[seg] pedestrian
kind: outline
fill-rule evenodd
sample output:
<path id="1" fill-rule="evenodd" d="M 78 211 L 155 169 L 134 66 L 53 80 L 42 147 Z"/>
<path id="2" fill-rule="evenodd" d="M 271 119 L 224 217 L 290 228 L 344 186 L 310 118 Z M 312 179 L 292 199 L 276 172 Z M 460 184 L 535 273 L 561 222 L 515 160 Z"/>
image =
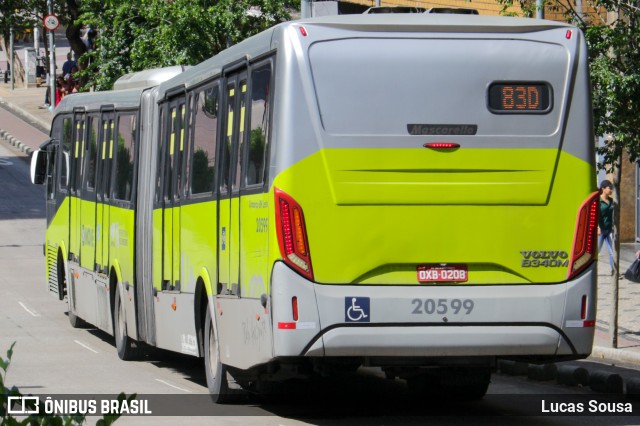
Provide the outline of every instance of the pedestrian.
<path id="1" fill-rule="evenodd" d="M 604 242 L 606 244 L 609 254 L 609 259 L 611 270 L 611 276 L 615 272 L 613 256 L 613 248 L 612 244 L 613 238 L 613 221 L 615 206 L 612 196 L 613 192 L 613 186 L 611 182 L 605 179 L 600 183 L 600 211 L 598 227 L 598 251 L 600 251 Z"/>
<path id="2" fill-rule="evenodd" d="M 56 85 L 56 95 L 55 106 L 59 106 L 58 105 L 64 96 L 68 93 L 68 89 L 67 84 L 62 76 L 58 76 L 57 78 Z"/>
<path id="3" fill-rule="evenodd" d="M 63 76 L 67 76 L 66 75 L 71 73 L 72 68 L 75 66 L 77 70 L 78 65 L 76 61 L 72 60 L 72 55 L 70 51 L 68 54 L 67 52 L 67 61 L 64 62 L 62 68 L 62 72 Z"/>
<path id="4" fill-rule="evenodd" d="M 46 108 L 50 107 L 51 103 L 51 87 L 49 79 L 50 77 L 48 73 L 47 72 L 45 79 L 46 88 L 44 104 L 44 108 Z"/>

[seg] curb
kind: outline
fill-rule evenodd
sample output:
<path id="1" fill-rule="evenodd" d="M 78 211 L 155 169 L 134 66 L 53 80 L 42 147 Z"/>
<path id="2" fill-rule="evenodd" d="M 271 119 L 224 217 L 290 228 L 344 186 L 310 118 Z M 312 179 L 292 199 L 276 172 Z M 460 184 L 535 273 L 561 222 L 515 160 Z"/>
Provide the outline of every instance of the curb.
<path id="1" fill-rule="evenodd" d="M 33 149 L 22 142 L 9 133 L 4 130 L 0 130 L 0 139 L 4 140 L 24 153 L 29 157 L 33 153 Z"/>
<path id="2" fill-rule="evenodd" d="M 510 376 L 524 376 L 533 381 L 553 381 L 557 384 L 572 387 L 589 387 L 592 391 L 612 395 L 623 395 L 629 399 L 640 399 L 640 378 L 634 377 L 625 379 L 618 374 L 594 368 L 586 368 L 568 365 L 544 364 L 536 364 L 505 360 L 499 360 L 496 367 L 498 373 Z M 616 356 L 618 360 L 640 359 L 636 354 L 625 351 L 607 348 L 594 347 L 592 356 L 599 358 L 611 360 L 615 358 L 603 355 L 607 353 Z"/>
<path id="3" fill-rule="evenodd" d="M 590 358 L 600 359 L 601 360 L 604 359 L 625 362 L 636 364 L 640 364 L 640 353 L 619 349 L 610 348 L 597 346 L 593 346 Z"/>
<path id="4" fill-rule="evenodd" d="M 12 103 L 1 97 L 0 98 L 0 107 L 1 107 L 13 113 L 18 116 L 25 121 L 32 125 L 44 134 L 49 135 L 50 133 L 50 122 L 45 122 L 34 116 L 27 111 L 20 107 Z"/>

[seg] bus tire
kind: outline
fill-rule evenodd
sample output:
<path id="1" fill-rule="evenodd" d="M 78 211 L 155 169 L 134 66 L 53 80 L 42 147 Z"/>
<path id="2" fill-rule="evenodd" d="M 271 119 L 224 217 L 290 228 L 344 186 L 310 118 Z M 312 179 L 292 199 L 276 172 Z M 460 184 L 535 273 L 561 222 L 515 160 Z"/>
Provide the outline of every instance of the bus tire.
<path id="1" fill-rule="evenodd" d="M 61 251 L 59 252 L 57 262 L 57 270 L 58 298 L 60 301 L 64 300 L 65 295 L 67 291 L 66 273 L 63 259 Z"/>
<path id="2" fill-rule="evenodd" d="M 216 403 L 224 403 L 229 402 L 230 398 L 227 377 L 227 370 L 225 365 L 221 363 L 220 356 L 220 349 L 217 337 L 217 330 L 212 312 L 212 306 L 207 307 L 204 331 L 204 337 L 205 371 L 207 384 L 212 401 Z"/>
<path id="3" fill-rule="evenodd" d="M 114 308 L 113 313 L 113 325 L 116 347 L 119 358 L 123 360 L 130 360 L 135 359 L 138 355 L 137 347 L 134 346 L 133 340 L 128 336 L 124 310 L 124 305 L 122 304 L 120 292 L 117 288 L 115 292 Z"/>
<path id="4" fill-rule="evenodd" d="M 67 314 L 70 324 L 74 328 L 83 328 L 86 324 L 83 320 L 79 318 L 76 314 L 72 312 L 71 303 L 69 299 L 70 297 L 67 286 L 67 280 L 65 268 L 61 253 L 59 253 L 58 258 L 58 266 L 57 270 L 58 276 L 58 294 L 59 300 L 64 300 L 65 294 L 67 297 L 67 305 L 68 309 Z"/>
<path id="5" fill-rule="evenodd" d="M 68 314 L 68 318 L 70 323 L 73 328 L 82 328 L 84 325 L 84 321 L 78 317 L 78 316 L 71 312 L 71 310 L 69 307 Z"/>

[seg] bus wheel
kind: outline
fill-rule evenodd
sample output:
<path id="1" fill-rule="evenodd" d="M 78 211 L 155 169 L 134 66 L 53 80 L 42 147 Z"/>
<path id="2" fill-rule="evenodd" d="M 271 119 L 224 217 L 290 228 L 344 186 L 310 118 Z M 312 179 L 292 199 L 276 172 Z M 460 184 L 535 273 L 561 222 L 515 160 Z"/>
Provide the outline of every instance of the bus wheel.
<path id="1" fill-rule="evenodd" d="M 81 319 L 76 315 L 72 313 L 70 307 L 68 310 L 68 318 L 70 323 L 73 328 L 82 328 L 84 325 L 84 321 Z"/>
<path id="2" fill-rule="evenodd" d="M 133 340 L 128 336 L 124 310 L 124 306 L 121 300 L 120 291 L 116 289 L 113 314 L 113 320 L 114 334 L 118 356 L 123 360 L 131 360 L 137 357 L 138 351 L 136 347 L 134 347 Z"/>
<path id="3" fill-rule="evenodd" d="M 73 328 L 80 328 L 85 326 L 85 322 L 72 312 L 70 297 L 71 297 L 68 291 L 66 273 L 61 253 L 58 256 L 58 266 L 57 270 L 58 274 L 58 294 L 59 300 L 63 300 L 66 294 L 67 298 L 68 309 L 67 313 L 70 324 Z"/>
<path id="4" fill-rule="evenodd" d="M 212 401 L 218 403 L 222 403 L 229 402 L 229 392 L 226 366 L 220 362 L 220 350 L 217 337 L 217 332 L 212 313 L 212 308 L 210 305 L 207 309 L 204 333 L 205 339 L 205 362 L 206 378 L 209 391 Z"/>

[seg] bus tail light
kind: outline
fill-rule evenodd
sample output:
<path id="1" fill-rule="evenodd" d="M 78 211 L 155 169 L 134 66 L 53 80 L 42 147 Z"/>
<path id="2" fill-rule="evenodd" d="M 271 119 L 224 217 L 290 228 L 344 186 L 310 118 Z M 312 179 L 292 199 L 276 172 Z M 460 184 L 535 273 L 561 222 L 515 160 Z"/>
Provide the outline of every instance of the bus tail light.
<path id="1" fill-rule="evenodd" d="M 596 259 L 597 233 L 599 210 L 599 195 L 596 191 L 583 204 L 579 210 L 576 222 L 576 230 L 574 238 L 574 243 L 570 262 L 568 280 L 576 276 Z"/>
<path id="2" fill-rule="evenodd" d="M 312 268 L 304 216 L 301 206 L 291 197 L 279 189 L 275 188 L 277 233 L 280 251 L 286 263 L 312 282 L 314 279 Z"/>

